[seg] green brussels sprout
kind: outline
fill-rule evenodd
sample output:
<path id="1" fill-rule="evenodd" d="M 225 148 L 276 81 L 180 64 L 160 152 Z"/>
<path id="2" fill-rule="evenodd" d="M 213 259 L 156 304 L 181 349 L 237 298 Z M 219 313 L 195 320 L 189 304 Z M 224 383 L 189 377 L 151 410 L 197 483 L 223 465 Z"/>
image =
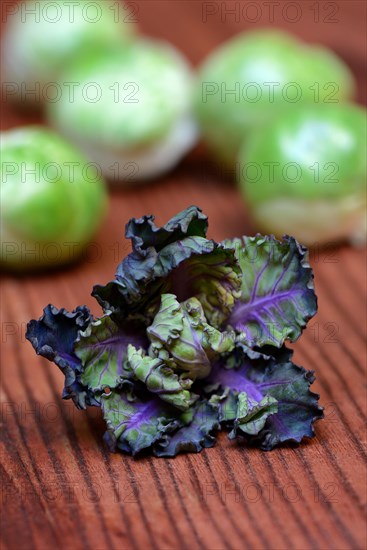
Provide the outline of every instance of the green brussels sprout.
<path id="1" fill-rule="evenodd" d="M 280 236 L 285 233 L 293 235 L 302 242 L 309 245 L 334 241 L 348 238 L 357 242 L 365 236 L 366 180 L 366 112 L 362 107 L 349 104 L 333 105 L 304 106 L 298 110 L 282 114 L 252 134 L 246 141 L 239 155 L 238 172 L 241 191 L 250 208 L 250 211 L 260 230 Z"/>
<path id="2" fill-rule="evenodd" d="M 72 94 L 64 94 L 59 102 L 49 103 L 47 112 L 50 123 L 100 165 L 106 177 L 110 180 L 118 181 L 122 180 L 129 181 L 154 177 L 170 169 L 193 146 L 197 138 L 197 125 L 192 115 L 192 73 L 186 61 L 176 49 L 166 43 L 147 40 L 134 43 L 125 50 L 111 49 L 78 61 L 63 74 L 63 81 L 78 83 Z"/>
<path id="3" fill-rule="evenodd" d="M 45 128 L 35 126 L 15 129 L 1 133 L 1 248 L 0 263 L 8 267 L 23 270 L 62 264 L 74 260 L 85 248 L 87 244 L 100 225 L 106 211 L 107 197 L 104 183 L 94 165 L 90 163 L 76 150 L 56 134 Z"/>
<path id="4" fill-rule="evenodd" d="M 354 90 L 354 81 L 349 69 L 335 54 L 323 47 L 306 45 L 296 40 L 292 35 L 279 31 L 261 30 L 238 35 L 220 47 L 206 59 L 199 69 L 195 98 L 195 107 L 205 141 L 218 160 L 228 166 L 233 166 L 240 147 L 244 140 L 252 131 L 282 110 L 297 109 L 301 103 L 317 103 L 338 102 L 351 96 Z"/>
<path id="5" fill-rule="evenodd" d="M 102 47 L 111 46 L 122 47 L 131 41 L 135 28 L 128 10 L 121 4 L 107 0 L 99 0 L 92 2 L 85 0 L 75 2 L 68 0 L 58 0 L 51 2 L 44 0 L 30 0 L 15 6 L 9 16 L 3 42 L 3 65 L 4 79 L 7 85 L 6 89 L 8 96 L 25 102 L 55 100 L 62 91 L 56 89 L 54 85 L 59 72 L 77 56 L 86 52 L 97 51 Z"/>

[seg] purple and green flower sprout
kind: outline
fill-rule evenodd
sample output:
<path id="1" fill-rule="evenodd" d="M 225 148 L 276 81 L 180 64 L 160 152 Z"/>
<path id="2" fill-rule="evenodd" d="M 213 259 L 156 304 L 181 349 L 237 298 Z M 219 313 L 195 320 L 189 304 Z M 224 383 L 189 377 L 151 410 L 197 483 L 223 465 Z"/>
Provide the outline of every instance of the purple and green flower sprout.
<path id="1" fill-rule="evenodd" d="M 157 456 L 172 457 L 181 452 L 196 452 L 214 445 L 220 429 L 228 430 L 230 439 L 237 438 L 267 451 L 286 442 L 299 443 L 305 437 L 314 437 L 314 422 L 323 416 L 317 395 L 309 390 L 315 375 L 292 362 L 292 351 L 286 348 L 286 341 L 294 342 L 318 309 L 306 248 L 287 235 L 280 241 L 268 236 L 233 238 L 219 243 L 206 238 L 208 220 L 199 208 L 192 206 L 175 216 L 164 227 L 156 227 L 153 215 L 130 220 L 126 227 L 126 237 L 132 241 L 132 251 L 119 265 L 114 279 L 105 285 L 96 285 L 92 293 L 103 309 L 103 316 L 95 319 L 86 306 L 79 306 L 72 313 L 48 304 L 42 317 L 28 324 L 27 337 L 37 353 L 56 363 L 65 376 L 63 399 L 71 398 L 79 409 L 94 406 L 100 407 L 107 426 L 104 438 L 111 450 L 119 450 L 136 455 L 144 450 Z"/>

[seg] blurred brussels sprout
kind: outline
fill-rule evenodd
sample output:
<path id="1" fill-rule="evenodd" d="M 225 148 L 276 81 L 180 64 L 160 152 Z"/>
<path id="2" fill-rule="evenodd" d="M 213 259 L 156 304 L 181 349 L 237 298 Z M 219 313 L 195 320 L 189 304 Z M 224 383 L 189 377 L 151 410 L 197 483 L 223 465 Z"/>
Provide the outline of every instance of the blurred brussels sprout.
<path id="1" fill-rule="evenodd" d="M 1 133 L 1 263 L 7 267 L 23 270 L 61 264 L 74 260 L 82 251 L 98 228 L 106 211 L 107 199 L 104 183 L 97 171 L 95 166 L 90 163 L 76 150 L 61 138 L 46 128 L 38 127 L 26 127 Z"/>
<path id="2" fill-rule="evenodd" d="M 48 104 L 48 115 L 50 123 L 77 145 L 92 159 L 100 165 L 106 177 L 114 181 L 130 181 L 154 177 L 165 172 L 175 165 L 197 140 L 197 126 L 191 113 L 192 73 L 185 59 L 170 45 L 160 42 L 144 40 L 135 43 L 123 50 L 101 51 L 98 56 L 94 55 L 79 60 L 64 75 L 64 82 L 79 82 L 72 94 L 64 94 L 60 101 Z"/>
<path id="3" fill-rule="evenodd" d="M 61 93 L 54 85 L 59 72 L 77 56 L 86 52 L 97 51 L 102 47 L 111 45 L 122 47 L 131 40 L 134 30 L 131 14 L 122 4 L 108 0 L 99 0 L 91 2 L 84 0 L 76 2 L 69 0 L 58 0 L 51 2 L 47 0 L 29 0 L 14 7 L 8 18 L 3 43 L 3 72 L 8 96 L 25 102 L 54 100 Z"/>
<path id="4" fill-rule="evenodd" d="M 325 48 L 307 45 L 296 40 L 292 35 L 279 31 L 261 30 L 238 35 L 220 47 L 206 59 L 200 68 L 196 87 L 195 106 L 205 141 L 220 162 L 233 166 L 240 147 L 243 141 L 252 131 L 282 110 L 297 109 L 300 103 L 319 103 L 338 102 L 353 95 L 354 83 L 350 70 L 335 54 Z"/>
<path id="5" fill-rule="evenodd" d="M 309 245 L 334 241 L 347 238 L 357 241 L 365 238 L 366 204 L 366 114 L 363 108 L 348 104 L 341 105 L 305 106 L 297 111 L 284 113 L 255 132 L 246 141 L 239 155 L 238 171 L 241 190 L 245 199 L 249 205 L 251 214 L 261 230 L 280 236 L 285 233 L 293 235 L 302 242 Z"/>

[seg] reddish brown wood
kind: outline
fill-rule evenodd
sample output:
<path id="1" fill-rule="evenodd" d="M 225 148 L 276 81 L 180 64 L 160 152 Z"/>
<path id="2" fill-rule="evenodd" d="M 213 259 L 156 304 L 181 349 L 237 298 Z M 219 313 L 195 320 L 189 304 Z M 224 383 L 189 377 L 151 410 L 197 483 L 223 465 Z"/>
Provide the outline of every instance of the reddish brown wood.
<path id="1" fill-rule="evenodd" d="M 138 459 L 108 453 L 102 444 L 103 424 L 98 411 L 81 412 L 60 398 L 62 375 L 48 361 L 36 356 L 24 336 L 25 322 L 40 315 L 47 302 L 70 309 L 84 302 L 98 314 L 98 308 L 89 294 L 93 283 L 109 281 L 118 259 L 129 250 L 122 239 L 124 223 L 131 217 L 153 212 L 161 223 L 188 204 L 199 204 L 210 217 L 210 236 L 217 239 L 255 232 L 231 178 L 212 166 L 200 148 L 176 170 L 162 180 L 134 190 L 113 191 L 109 216 L 96 240 L 101 255 L 57 272 L 23 277 L 2 276 L 2 447 L 2 541 L 5 550 L 84 549 L 238 549 L 363 549 L 366 542 L 364 516 L 366 500 L 365 440 L 364 419 L 366 415 L 364 330 L 366 326 L 365 305 L 365 252 L 345 246 L 311 254 L 319 300 L 319 312 L 295 347 L 295 361 L 316 371 L 315 390 L 321 394 L 321 402 L 326 408 L 326 419 L 316 426 L 317 437 L 297 448 L 284 448 L 268 453 L 242 447 L 221 435 L 215 449 L 167 460 L 146 458 Z M 218 15 L 202 22 L 203 2 L 139 2 L 139 24 L 149 34 L 167 38 L 184 50 L 195 64 L 213 47 L 239 29 L 252 27 L 243 20 L 236 24 L 229 16 L 223 23 Z M 339 23 L 317 24 L 312 19 L 311 2 L 302 1 L 303 18 L 295 25 L 276 19 L 275 24 L 288 28 L 307 40 L 317 40 L 333 47 L 351 65 L 360 83 L 363 75 L 365 42 L 363 32 L 367 9 L 363 2 L 337 2 Z M 31 120 L 5 104 L 3 108 L 2 128 L 8 128 Z M 359 98 L 363 98 L 364 88 L 359 86 Z"/>

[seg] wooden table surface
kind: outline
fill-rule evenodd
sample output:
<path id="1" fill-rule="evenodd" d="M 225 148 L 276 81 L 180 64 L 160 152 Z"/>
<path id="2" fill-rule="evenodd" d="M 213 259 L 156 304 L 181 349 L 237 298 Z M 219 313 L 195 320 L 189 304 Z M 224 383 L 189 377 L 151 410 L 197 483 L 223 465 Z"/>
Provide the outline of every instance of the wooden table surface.
<path id="1" fill-rule="evenodd" d="M 326 418 L 316 425 L 317 438 L 296 448 L 286 447 L 267 453 L 237 445 L 221 433 L 216 447 L 195 455 L 181 455 L 174 459 L 136 458 L 109 453 L 101 442 L 104 426 L 98 410 L 77 411 L 71 403 L 60 400 L 63 377 L 56 367 L 36 355 L 24 336 L 26 321 L 40 316 L 43 306 L 50 302 L 70 309 L 85 302 L 97 315 L 100 310 L 89 294 L 93 284 L 106 282 L 113 276 L 116 263 L 129 249 L 123 238 L 124 225 L 130 217 L 153 212 L 160 223 L 191 203 L 201 206 L 210 219 L 209 236 L 217 239 L 254 232 L 230 175 L 213 167 L 200 147 L 171 174 L 149 186 L 113 192 L 109 216 L 84 262 L 55 273 L 24 277 L 2 276 L 2 384 L 1 401 L 2 445 L 1 449 L 2 495 L 1 527 L 3 546 L 5 550 L 86 549 L 202 549 L 362 549 L 366 546 L 365 511 L 366 498 L 365 439 L 365 363 L 364 330 L 366 326 L 365 251 L 343 246 L 310 253 L 319 297 L 319 312 L 295 347 L 295 362 L 315 371 L 317 378 L 314 388 L 320 395 Z M 182 49 L 195 64 L 212 48 L 238 30 L 255 27 L 242 15 L 238 23 L 223 8 L 250 2 L 142 2 L 133 2 L 139 9 L 137 16 L 141 28 L 150 35 L 166 37 Z M 302 18 L 294 24 L 277 14 L 274 23 L 310 41 L 317 40 L 334 48 L 351 66 L 359 82 L 358 101 L 366 97 L 363 84 L 366 8 L 364 2 L 320 2 L 321 16 L 336 5 L 338 22 L 315 21 L 314 2 L 294 2 L 301 8 Z M 38 119 L 18 113 L 7 104 L 3 105 L 2 129 Z M 258 25 L 269 26 L 265 2 L 257 2 L 263 13 Z M 204 4 L 220 10 L 206 19 L 203 15 Z"/>

